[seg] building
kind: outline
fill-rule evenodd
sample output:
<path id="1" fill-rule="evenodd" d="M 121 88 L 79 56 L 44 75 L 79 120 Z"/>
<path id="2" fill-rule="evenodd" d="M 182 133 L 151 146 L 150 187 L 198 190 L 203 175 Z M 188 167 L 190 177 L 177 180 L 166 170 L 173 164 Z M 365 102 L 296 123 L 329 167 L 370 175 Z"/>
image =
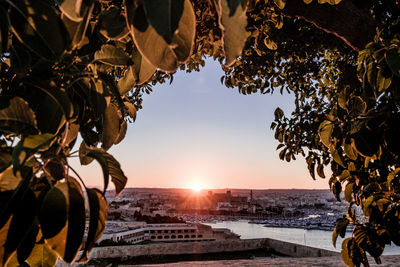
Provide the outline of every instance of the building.
<path id="1" fill-rule="evenodd" d="M 96 242 L 99 243 L 108 240 L 114 242 L 122 242 L 122 241 L 134 244 L 140 243 L 145 241 L 156 242 L 187 242 L 210 241 L 230 239 L 237 239 L 240 237 L 233 233 L 228 229 L 214 229 L 210 226 L 196 223 L 182 223 L 148 224 L 144 222 L 107 222 L 106 230 L 102 237 Z"/>

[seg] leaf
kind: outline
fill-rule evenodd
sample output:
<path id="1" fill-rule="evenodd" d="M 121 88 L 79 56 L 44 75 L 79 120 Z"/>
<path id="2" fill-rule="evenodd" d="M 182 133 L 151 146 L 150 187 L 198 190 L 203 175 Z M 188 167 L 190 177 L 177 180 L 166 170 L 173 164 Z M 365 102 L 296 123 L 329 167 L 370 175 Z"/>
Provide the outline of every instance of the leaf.
<path id="1" fill-rule="evenodd" d="M 222 32 L 223 48 L 224 54 L 226 59 L 224 65 L 225 67 L 229 67 L 235 62 L 237 57 L 241 55 L 243 49 L 247 38 L 247 34 L 246 30 L 247 22 L 246 9 L 242 5 L 238 5 L 234 14 L 231 14 L 232 6 L 229 0 L 218 0 L 218 4 L 217 9 L 219 17 L 219 26 Z"/>
<path id="2" fill-rule="evenodd" d="M 350 237 L 348 238 L 347 238 L 342 242 L 342 246 L 341 255 L 343 261 L 347 266 L 351 267 L 355 267 L 355 266 L 349 253 L 351 246 L 354 241 L 354 238 Z"/>
<path id="3" fill-rule="evenodd" d="M 10 24 L 8 12 L 2 7 L 0 7 L 0 53 L 1 57 L 7 50 L 8 52 L 9 42 L 9 38 Z"/>
<path id="4" fill-rule="evenodd" d="M 31 109 L 26 101 L 19 97 L 10 98 L 7 96 L 1 95 L 0 98 L 0 130 L 2 131 L 19 134 L 36 134 L 38 131 L 36 127 L 36 117 L 34 113 Z"/>
<path id="5" fill-rule="evenodd" d="M 398 48 L 393 48 L 388 50 L 387 50 L 385 54 L 386 61 L 393 74 L 399 77 L 400 77 L 400 57 Z"/>
<path id="6" fill-rule="evenodd" d="M 342 182 L 343 182 L 349 179 L 350 177 L 351 179 L 351 175 L 349 171 L 350 170 L 344 169 L 346 170 L 343 170 L 339 177 L 339 181 Z"/>
<path id="7" fill-rule="evenodd" d="M 164 39 L 167 44 L 171 44 L 174 35 L 177 30 L 184 11 L 185 0 L 143 0 L 143 8 L 148 22 L 157 33 Z"/>
<path id="8" fill-rule="evenodd" d="M 88 188 L 86 191 L 88 196 L 89 208 L 90 212 L 88 232 L 87 237 L 83 251 L 81 257 L 78 261 L 86 261 L 88 258 L 88 253 L 93 247 L 95 243 L 102 235 L 105 229 L 106 221 L 107 217 L 108 205 L 107 201 L 100 191 L 96 189 L 92 189 Z"/>
<path id="9" fill-rule="evenodd" d="M 5 253 L 4 249 L 7 238 L 8 233 L 12 218 L 12 216 L 7 219 L 2 227 L 0 227 L 0 263 L 2 263 L 2 264 L 6 261 L 5 256 L 7 255 L 4 255 Z M 1 196 L 1 192 L 0 194 Z"/>
<path id="10" fill-rule="evenodd" d="M 56 134 L 63 126 L 67 120 L 71 118 L 74 112 L 73 106 L 64 88 L 58 87 L 54 81 L 48 80 L 32 80 L 26 83 L 26 87 L 23 88 L 24 98 L 31 104 L 36 115 L 38 129 L 39 129 L 44 133 L 51 133 Z"/>
<path id="11" fill-rule="evenodd" d="M 323 169 L 323 164 L 318 164 L 317 168 L 317 172 L 318 174 L 321 178 L 325 178 L 325 175 Z"/>
<path id="12" fill-rule="evenodd" d="M 371 157 L 375 155 L 378 151 L 380 146 L 380 138 L 379 134 L 375 131 L 370 130 L 365 127 L 361 129 L 358 132 L 353 135 L 354 142 L 354 146 L 360 154 L 364 156 L 365 157 Z"/>
<path id="13" fill-rule="evenodd" d="M 86 165 L 90 164 L 93 160 L 93 158 L 89 157 L 87 157 L 87 155 L 91 149 L 91 148 L 88 147 L 84 140 L 81 143 L 79 150 L 79 157 L 81 165 Z"/>
<path id="14" fill-rule="evenodd" d="M 64 13 L 61 15 L 61 19 L 67 32 L 69 41 L 69 47 L 72 49 L 79 48 L 80 46 L 84 44 L 85 37 L 92 14 L 93 8 L 94 8 L 94 4 L 92 4 L 89 8 L 82 20 L 78 22 L 76 22 L 68 18 Z"/>
<path id="15" fill-rule="evenodd" d="M 114 142 L 114 144 L 117 144 L 121 142 L 125 137 L 127 130 L 127 124 L 125 120 L 122 120 L 122 122 L 120 126 L 120 130 L 117 138 Z"/>
<path id="16" fill-rule="evenodd" d="M 137 109 L 136 109 L 135 105 L 129 102 L 125 102 L 125 107 L 126 107 L 128 111 L 128 115 L 134 120 L 136 120 Z"/>
<path id="17" fill-rule="evenodd" d="M 264 39 L 264 43 L 267 48 L 271 50 L 277 50 L 278 47 L 276 42 L 275 42 L 267 37 L 265 38 Z"/>
<path id="18" fill-rule="evenodd" d="M 195 33 L 195 17 L 193 8 L 189 0 L 185 0 L 184 9 L 182 16 L 179 22 L 178 29 L 172 38 L 172 42 L 170 45 L 156 32 L 152 26 L 148 24 L 143 5 L 139 5 L 136 9 L 131 5 L 126 5 L 128 22 L 136 46 L 143 57 L 154 66 L 164 71 L 171 72 L 175 71 L 179 65 L 186 62 L 191 54 L 193 49 Z"/>
<path id="19" fill-rule="evenodd" d="M 0 149 L 0 171 L 1 173 L 11 165 L 11 163 L 12 157 L 10 152 L 6 151 L 1 151 Z M 0 187 L 1 189 L 1 184 Z"/>
<path id="20" fill-rule="evenodd" d="M 286 4 L 286 0 L 274 0 L 275 5 L 279 7 L 281 9 L 283 9 L 284 8 Z"/>
<path id="21" fill-rule="evenodd" d="M 102 11 L 99 16 L 99 21 L 100 33 L 108 39 L 111 40 L 118 40 L 123 38 L 129 34 L 129 32 L 125 18 L 121 13 L 121 11 L 117 6 L 112 6 L 107 10 Z"/>
<path id="22" fill-rule="evenodd" d="M 95 52 L 94 59 L 105 64 L 113 66 L 124 66 L 128 65 L 130 59 L 128 55 L 120 48 L 117 47 L 110 44 L 106 44 L 102 45 L 101 50 Z"/>
<path id="23" fill-rule="evenodd" d="M 22 178 L 19 171 L 14 176 L 13 168 L 10 166 L 0 174 L 0 192 L 15 190 L 21 182 L 22 180 Z"/>
<path id="24" fill-rule="evenodd" d="M 378 71 L 376 83 L 376 86 L 379 92 L 381 92 L 387 89 L 388 89 L 391 84 L 392 80 L 392 74 L 388 67 L 385 66 L 383 69 L 379 69 Z"/>
<path id="25" fill-rule="evenodd" d="M 357 161 L 357 151 L 354 149 L 352 144 L 345 141 L 343 145 L 345 153 L 350 159 L 355 161 L 356 159 Z"/>
<path id="26" fill-rule="evenodd" d="M 334 182 L 332 189 L 333 193 L 335 197 L 339 202 L 341 201 L 340 196 L 341 190 L 342 192 L 342 187 L 340 182 L 339 181 L 335 181 L 337 182 Z"/>
<path id="27" fill-rule="evenodd" d="M 326 120 L 322 122 L 319 127 L 318 132 L 321 142 L 327 147 L 329 147 L 331 142 L 330 139 L 333 132 L 333 128 L 334 126 L 331 121 Z"/>
<path id="28" fill-rule="evenodd" d="M 332 145 L 329 146 L 329 147 L 331 155 L 334 161 L 338 164 L 345 168 L 346 168 L 346 166 L 343 160 L 341 153 L 339 153 L 339 151 Z"/>
<path id="29" fill-rule="evenodd" d="M 62 4 L 58 6 L 65 16 L 66 16 L 71 20 L 75 22 L 79 22 L 82 21 L 85 14 L 88 9 L 88 6 L 84 4 L 88 1 L 76 0 L 62 0 Z"/>
<path id="30" fill-rule="evenodd" d="M 352 195 L 353 191 L 353 185 L 355 184 L 351 183 L 348 183 L 345 188 L 344 195 L 347 202 L 351 203 L 353 199 Z"/>
<path id="31" fill-rule="evenodd" d="M 115 186 L 116 192 L 116 196 L 123 190 L 127 182 L 127 178 L 121 169 L 119 162 L 111 155 L 102 149 L 96 148 L 91 148 L 87 154 L 87 157 L 91 157 L 97 160 L 101 166 L 103 171 L 104 181 L 104 187 L 103 193 L 104 195 L 108 185 L 109 177 L 110 175 Z"/>
<path id="32" fill-rule="evenodd" d="M 136 86 L 140 85 L 144 83 L 150 79 L 156 70 L 156 68 L 145 58 L 139 53 L 135 47 L 132 53 L 132 58 L 134 65 L 129 67 L 122 78 L 118 82 L 118 86 L 119 92 L 122 96 L 131 90 Z"/>
<path id="33" fill-rule="evenodd" d="M 119 135 L 120 129 L 120 116 L 118 112 L 118 109 L 112 104 L 110 104 L 106 109 L 103 115 L 103 124 L 102 145 L 102 149 L 103 147 L 106 151 L 107 150 L 114 144 L 117 139 Z"/>
<path id="34" fill-rule="evenodd" d="M 55 135 L 46 133 L 47 134 L 35 135 L 29 135 L 21 139 L 21 140 L 13 150 L 12 155 L 12 163 L 15 171 L 20 169 L 31 156 L 38 152 L 43 150 L 47 150 L 52 144 L 56 140 Z"/>
<path id="35" fill-rule="evenodd" d="M 367 107 L 367 105 L 364 100 L 361 97 L 357 96 L 353 96 L 349 101 L 349 105 L 350 113 L 353 117 L 354 116 L 364 115 Z"/>
<path id="36" fill-rule="evenodd" d="M 43 202 L 39 219 L 40 221 L 42 231 L 48 245 L 53 250 L 65 261 L 69 263 L 73 261 L 82 244 L 84 234 L 85 222 L 85 209 L 83 193 L 79 184 L 74 178 L 69 177 L 66 182 L 59 182 L 48 192 Z"/>
<path id="37" fill-rule="evenodd" d="M 339 235 L 343 238 L 345 237 L 346 229 L 349 222 L 346 218 L 341 218 L 337 220 L 336 225 L 332 234 L 332 242 L 334 247 L 336 248 L 336 244 L 337 238 Z"/>
<path id="38" fill-rule="evenodd" d="M 396 169 L 390 172 L 387 178 L 387 183 L 388 187 L 391 187 L 392 186 L 392 182 L 393 180 L 399 172 L 400 170 L 400 168 L 396 168 Z"/>
<path id="39" fill-rule="evenodd" d="M 36 244 L 32 251 L 30 256 L 28 257 L 26 261 L 30 266 L 35 267 L 33 266 L 42 267 L 54 267 L 56 264 L 58 257 L 56 253 L 52 250 L 49 247 L 46 243 L 42 243 L 40 244 Z"/>
<path id="40" fill-rule="evenodd" d="M 7 239 L 4 245 L 4 260 L 1 264 L 3 265 L 7 260 L 21 245 L 26 238 L 29 231 L 34 223 L 35 214 L 36 210 L 36 199 L 35 195 L 31 189 L 28 189 L 14 209 L 10 225 L 8 231 L 7 235 Z M 33 244 L 25 244 L 27 246 L 32 245 L 31 248 L 33 247 Z M 29 247 L 28 250 L 28 256 L 29 254 Z M 34 238 L 33 243 L 34 243 L 35 239 Z"/>
<path id="41" fill-rule="evenodd" d="M 284 115 L 284 114 L 283 110 L 278 107 L 274 112 L 275 120 L 276 121 L 280 120 Z"/>
<path id="42" fill-rule="evenodd" d="M 10 19 L 13 31 L 18 40 L 39 56 L 49 60 L 56 60 L 61 55 L 65 48 L 65 39 L 61 32 L 61 27 L 56 10 L 45 1 L 27 0 L 16 0 L 7 2 L 11 5 Z"/>
<path id="43" fill-rule="evenodd" d="M 66 233 L 67 229 L 67 222 L 68 198 L 68 187 L 67 183 L 63 182 L 58 182 L 55 186 L 50 189 L 44 197 L 38 218 L 41 226 L 41 230 L 44 238 L 49 239 L 56 237 L 60 233 Z"/>

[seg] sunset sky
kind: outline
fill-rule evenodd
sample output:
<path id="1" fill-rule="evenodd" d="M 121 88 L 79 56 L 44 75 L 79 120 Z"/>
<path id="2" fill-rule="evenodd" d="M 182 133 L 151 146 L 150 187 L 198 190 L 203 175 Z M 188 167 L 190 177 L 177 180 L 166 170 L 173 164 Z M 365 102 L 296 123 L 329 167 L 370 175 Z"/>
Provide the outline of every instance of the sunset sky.
<path id="1" fill-rule="evenodd" d="M 227 88 L 219 82 L 222 72 L 218 63 L 209 61 L 201 71 L 188 74 L 180 71 L 175 75 L 172 85 L 166 84 L 155 86 L 152 94 L 144 96 L 143 107 L 138 113 L 136 122 L 128 125 L 128 131 L 124 140 L 110 151 L 119 162 L 128 178 L 128 187 L 147 187 L 188 188 L 196 187 L 209 188 L 249 188 L 258 189 L 295 188 L 328 189 L 328 179 L 320 179 L 315 181 L 309 176 L 304 158 L 289 163 L 279 160 L 278 153 L 275 149 L 278 143 L 273 137 L 274 132 L 269 129 L 275 108 L 279 106 L 286 112 L 291 111 L 293 101 L 291 95 L 240 95 L 236 89 Z M 73 165 L 90 186 L 103 186 L 100 166 L 96 163 L 81 167 L 77 160 L 73 160 Z"/>

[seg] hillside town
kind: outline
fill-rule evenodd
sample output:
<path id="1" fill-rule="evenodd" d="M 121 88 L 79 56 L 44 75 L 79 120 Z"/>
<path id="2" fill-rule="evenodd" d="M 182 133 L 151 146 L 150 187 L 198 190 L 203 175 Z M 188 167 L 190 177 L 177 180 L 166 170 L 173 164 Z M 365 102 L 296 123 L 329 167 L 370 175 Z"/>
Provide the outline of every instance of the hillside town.
<path id="1" fill-rule="evenodd" d="M 183 189 L 131 189 L 127 188 L 119 197 L 113 197 L 113 192 L 107 192 L 108 199 L 110 204 L 108 215 L 108 221 L 105 234 L 97 243 L 106 245 L 110 242 L 123 244 L 128 243 L 133 244 L 145 242 L 208 241 L 220 239 L 240 238 L 226 229 L 215 229 L 200 223 L 228 220 L 246 219 L 251 223 L 258 223 L 270 227 L 283 227 L 328 230 L 332 230 L 337 219 L 345 213 L 346 203 L 337 201 L 328 190 L 211 190 L 199 192 Z"/>

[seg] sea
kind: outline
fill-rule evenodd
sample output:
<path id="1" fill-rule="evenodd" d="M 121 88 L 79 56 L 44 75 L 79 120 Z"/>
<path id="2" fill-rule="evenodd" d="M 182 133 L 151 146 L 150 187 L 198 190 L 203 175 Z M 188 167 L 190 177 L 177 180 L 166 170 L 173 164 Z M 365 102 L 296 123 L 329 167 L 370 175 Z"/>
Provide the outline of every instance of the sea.
<path id="1" fill-rule="evenodd" d="M 297 228 L 288 228 L 266 227 L 262 224 L 258 224 L 250 223 L 246 220 L 239 220 L 237 221 L 225 221 L 210 223 L 203 223 L 213 227 L 214 228 L 226 228 L 239 235 L 240 235 L 241 239 L 269 238 L 305 245 L 312 247 L 320 248 L 340 252 L 341 250 L 341 244 L 343 239 L 339 236 L 335 248 L 332 243 L 332 231 L 318 230 L 309 230 Z M 383 254 L 386 255 L 400 255 L 400 247 L 393 245 L 387 245 Z M 350 237 L 352 233 L 347 231 L 345 238 Z"/>

